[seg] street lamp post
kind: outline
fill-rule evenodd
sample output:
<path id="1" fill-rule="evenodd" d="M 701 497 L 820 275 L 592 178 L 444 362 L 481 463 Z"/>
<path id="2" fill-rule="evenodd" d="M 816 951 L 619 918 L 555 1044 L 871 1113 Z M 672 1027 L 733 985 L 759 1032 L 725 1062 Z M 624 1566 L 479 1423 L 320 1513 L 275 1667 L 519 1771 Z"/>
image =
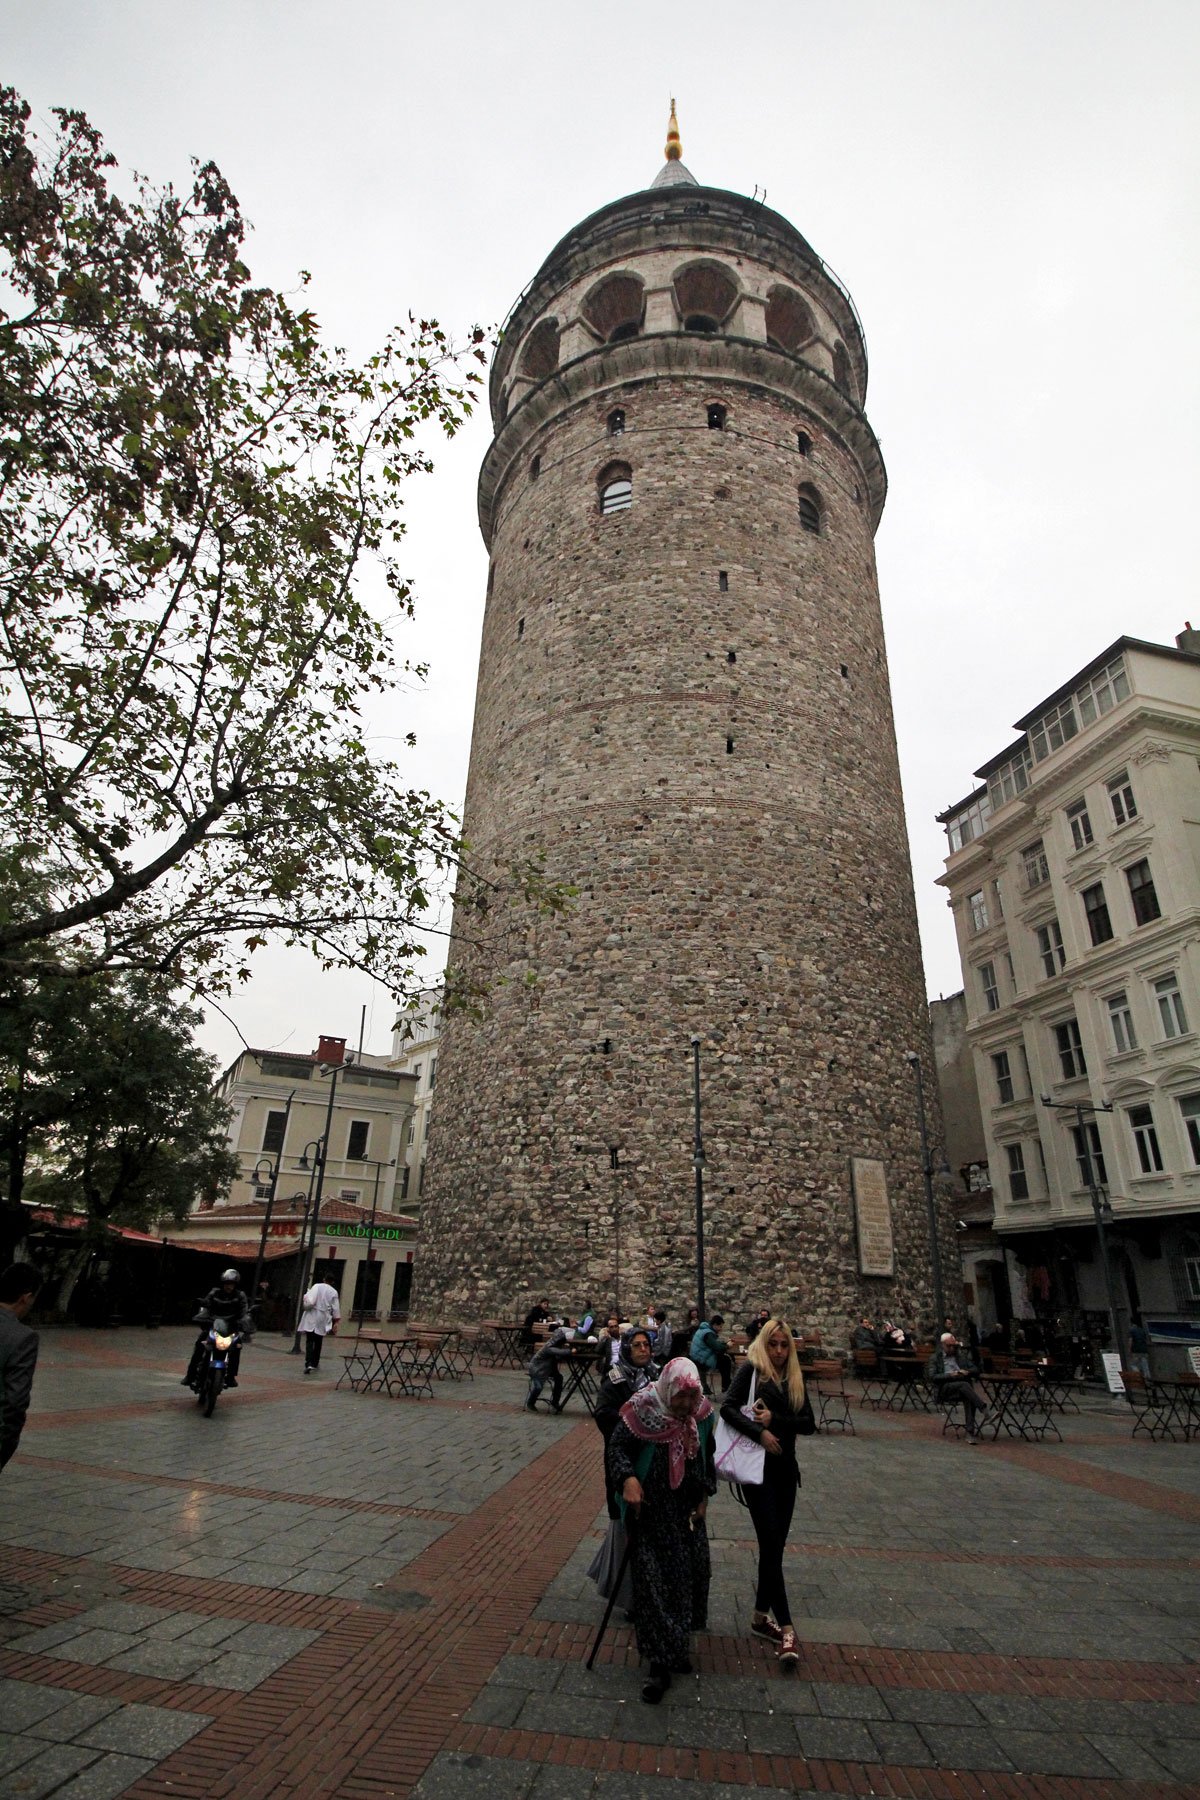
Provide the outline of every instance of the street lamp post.
<path id="1" fill-rule="evenodd" d="M 933 1184 L 933 1167 L 930 1154 L 921 1062 L 918 1053 L 910 1051 L 906 1053 L 906 1058 L 915 1073 L 922 1165 L 930 1246 L 936 1323 L 935 1334 L 942 1332 L 946 1315 L 944 1302 L 939 1238 Z"/>
<path id="2" fill-rule="evenodd" d="M 379 1161 L 363 1157 L 354 1159 L 375 1168 L 373 1200 L 369 1224 L 365 1267 L 370 1268 L 376 1220 L 380 1175 L 381 1170 L 386 1167 L 394 1167 L 397 1159 L 394 1157 L 387 1161 Z M 363 1304 L 358 1307 L 358 1317 L 356 1340 L 360 1337 L 365 1309 L 366 1279 L 364 1275 L 362 1287 Z"/>
<path id="3" fill-rule="evenodd" d="M 307 1266 L 308 1250 L 308 1231 L 321 1150 L 321 1140 L 311 1140 L 304 1147 L 299 1160 L 300 1168 L 309 1170 L 308 1192 L 303 1196 L 304 1204 L 299 1247 L 302 1277 Z M 308 1284 L 302 1279 L 297 1298 L 296 1321 L 293 1346 L 289 1354 L 299 1354 L 301 1347 L 301 1333 L 299 1323 L 303 1310 L 303 1295 Z M 311 1167 L 309 1161 L 309 1150 L 313 1152 Z"/>
<path id="4" fill-rule="evenodd" d="M 1112 1113 L 1112 1103 L 1056 1101 L 1042 1094 L 1040 1103 L 1049 1109 L 1062 1110 L 1074 1113 L 1085 1182 L 1088 1188 L 1100 1252 L 1110 1324 L 1111 1341 L 1124 1362 L 1125 1350 L 1118 1322 L 1118 1306 L 1107 1245 L 1106 1226 L 1112 1219 L 1111 1207 L 1095 1179 L 1094 1162 L 1085 1127 L 1100 1113 Z"/>
<path id="5" fill-rule="evenodd" d="M 271 1172 L 270 1183 L 251 1291 L 252 1305 L 257 1298 L 265 1257 L 266 1247 L 280 1171 L 284 1157 L 288 1123 L 295 1094 L 294 1088 L 289 1094 L 286 1103 L 283 1129 L 279 1148 L 273 1163 L 268 1162 Z M 261 1162 L 255 1168 L 256 1181 Z"/>
<path id="6" fill-rule="evenodd" d="M 320 1139 L 316 1141 L 314 1152 L 316 1183 L 312 1209 L 308 1249 L 303 1261 L 293 1352 L 299 1352 L 300 1320 L 303 1310 L 303 1297 L 308 1288 L 310 1271 L 313 1263 L 319 1220 L 338 1077 L 342 1067 L 348 1065 L 351 1059 L 348 1055 L 345 1064 L 318 1064 L 320 1071 L 331 1075 L 329 1096 L 324 1130 Z M 301 1168 L 307 1167 L 307 1149 L 311 1146 L 307 1146 L 300 1159 Z"/>
<path id="7" fill-rule="evenodd" d="M 704 1171 L 705 1157 L 701 1129 L 700 1052 L 701 1038 L 694 1034 L 690 1040 L 693 1057 L 694 1135 L 693 1158 L 695 1177 L 695 1219 L 696 1241 L 697 1305 L 702 1320 L 707 1318 L 705 1290 L 704 1243 Z"/>

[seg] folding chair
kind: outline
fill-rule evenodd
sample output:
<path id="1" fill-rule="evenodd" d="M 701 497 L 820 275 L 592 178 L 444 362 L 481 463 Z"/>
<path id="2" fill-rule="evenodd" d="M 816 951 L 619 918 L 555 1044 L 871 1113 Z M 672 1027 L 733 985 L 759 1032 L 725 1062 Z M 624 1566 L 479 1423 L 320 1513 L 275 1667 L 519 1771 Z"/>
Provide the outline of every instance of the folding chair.
<path id="1" fill-rule="evenodd" d="M 1139 1431 L 1143 1431 L 1153 1440 L 1164 1437 L 1177 1442 L 1172 1426 L 1175 1415 L 1173 1400 L 1138 1371 L 1122 1368 L 1121 1377 L 1135 1419 L 1131 1436 L 1136 1437 Z"/>
<path id="2" fill-rule="evenodd" d="M 856 1435 L 850 1411 L 849 1398 L 846 1392 L 842 1364 L 836 1360 L 820 1360 L 812 1363 L 806 1373 L 806 1380 L 811 1378 L 816 1386 L 818 1405 L 818 1428 L 824 1430 L 835 1428 Z"/>

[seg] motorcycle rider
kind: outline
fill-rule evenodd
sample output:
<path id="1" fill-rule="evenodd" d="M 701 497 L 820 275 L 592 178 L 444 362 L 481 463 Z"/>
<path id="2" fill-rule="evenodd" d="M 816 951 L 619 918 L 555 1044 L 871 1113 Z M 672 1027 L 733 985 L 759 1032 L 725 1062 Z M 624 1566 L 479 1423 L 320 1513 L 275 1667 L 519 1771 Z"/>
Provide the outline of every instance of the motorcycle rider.
<path id="1" fill-rule="evenodd" d="M 238 1269 L 230 1267 L 223 1272 L 218 1283 L 205 1295 L 193 1322 L 201 1328 L 181 1385 L 195 1388 L 208 1339 L 209 1328 L 215 1318 L 225 1321 L 228 1329 L 239 1333 L 247 1340 L 253 1335 L 253 1320 L 248 1297 L 242 1288 Z M 236 1389 L 241 1343 L 232 1345 L 229 1353 L 225 1386 Z"/>

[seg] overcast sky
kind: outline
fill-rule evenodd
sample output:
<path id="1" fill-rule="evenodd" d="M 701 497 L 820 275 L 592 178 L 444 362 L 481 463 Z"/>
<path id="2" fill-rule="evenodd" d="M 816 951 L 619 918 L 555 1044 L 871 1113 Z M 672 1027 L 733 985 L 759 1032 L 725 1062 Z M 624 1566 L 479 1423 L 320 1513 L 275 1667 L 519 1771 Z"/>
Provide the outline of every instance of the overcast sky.
<path id="1" fill-rule="evenodd" d="M 183 184 L 193 156 L 218 162 L 255 226 L 249 257 L 255 277 L 287 288 L 305 267 L 327 333 L 364 353 L 409 308 L 457 328 L 499 321 L 561 233 L 602 204 L 649 182 L 660 167 L 669 96 L 677 95 L 685 161 L 700 182 L 748 193 L 757 185 L 847 283 L 864 321 L 871 360 L 867 412 L 884 450 L 891 490 L 876 544 L 928 987 L 933 996 L 962 986 L 951 921 L 936 879 L 946 848 L 934 814 L 970 790 L 973 769 L 1012 738 L 1012 722 L 1122 632 L 1166 642 L 1199 610 L 1195 570 L 1198 459 L 1197 120 L 1200 8 L 1194 0 L 870 1 L 835 9 L 808 3 L 730 5 L 408 4 L 399 0 L 66 0 L 2 1 L 1 72 L 44 117 L 55 103 L 84 109 L 123 164 Z M 401 648 L 433 665 L 427 692 L 407 699 L 380 736 L 418 731 L 410 778 L 458 804 L 465 779 L 487 559 L 475 524 L 474 481 L 491 432 L 482 412 L 410 495 L 408 557 L 421 604 Z M 268 952 L 230 1010 L 251 1043 L 313 1048 L 319 1030 L 357 1038 L 361 1006 L 368 1007 L 367 1048 L 387 1049 L 391 1003 L 362 978 L 325 976 L 306 958 Z M 204 1040 L 225 1059 L 239 1048 L 232 1026 L 210 1016 Z"/>

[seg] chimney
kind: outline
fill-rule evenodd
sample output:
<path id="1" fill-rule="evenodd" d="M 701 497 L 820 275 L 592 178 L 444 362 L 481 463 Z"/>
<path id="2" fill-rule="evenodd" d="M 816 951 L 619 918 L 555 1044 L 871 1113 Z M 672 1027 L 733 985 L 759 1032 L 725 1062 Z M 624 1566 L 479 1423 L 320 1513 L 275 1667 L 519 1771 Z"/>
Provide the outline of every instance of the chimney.
<path id="1" fill-rule="evenodd" d="M 342 1037 L 333 1037 L 322 1034 L 319 1038 L 316 1055 L 320 1062 L 333 1066 L 340 1066 L 345 1062 L 346 1039 Z"/>
<path id="2" fill-rule="evenodd" d="M 1185 621 L 1185 629 L 1176 636 L 1176 644 L 1180 650 L 1192 655 L 1200 656 L 1200 630 L 1193 629 L 1190 621 Z"/>

